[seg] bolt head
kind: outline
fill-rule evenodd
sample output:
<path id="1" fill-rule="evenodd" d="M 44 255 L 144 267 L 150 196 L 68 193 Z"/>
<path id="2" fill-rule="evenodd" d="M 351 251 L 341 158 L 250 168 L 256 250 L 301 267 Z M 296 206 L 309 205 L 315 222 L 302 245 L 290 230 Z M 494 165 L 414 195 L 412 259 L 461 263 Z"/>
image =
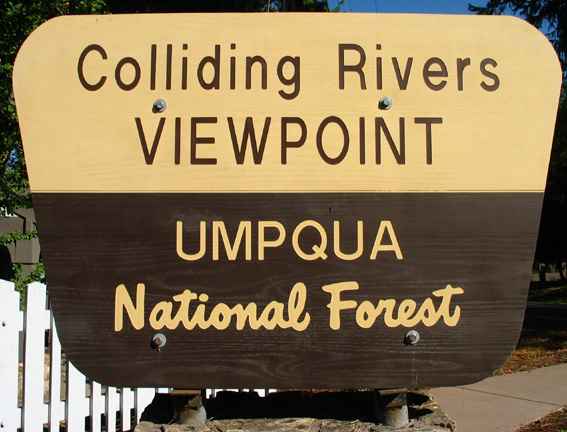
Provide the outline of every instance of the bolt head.
<path id="1" fill-rule="evenodd" d="M 160 333 L 156 334 L 155 334 L 152 339 L 152 346 L 155 348 L 161 348 L 165 345 L 167 341 L 166 336 Z"/>
<path id="2" fill-rule="evenodd" d="M 167 107 L 167 102 L 163 99 L 158 99 L 154 102 L 153 107 L 153 111 L 156 112 L 164 112 Z"/>
<path id="3" fill-rule="evenodd" d="M 388 110 L 393 106 L 393 102 L 392 98 L 388 97 L 384 97 L 380 99 L 379 104 L 379 108 L 384 110 Z"/>
<path id="4" fill-rule="evenodd" d="M 408 345 L 413 345 L 417 344 L 420 338 L 420 336 L 418 332 L 414 330 L 410 330 L 406 334 L 404 342 Z"/>

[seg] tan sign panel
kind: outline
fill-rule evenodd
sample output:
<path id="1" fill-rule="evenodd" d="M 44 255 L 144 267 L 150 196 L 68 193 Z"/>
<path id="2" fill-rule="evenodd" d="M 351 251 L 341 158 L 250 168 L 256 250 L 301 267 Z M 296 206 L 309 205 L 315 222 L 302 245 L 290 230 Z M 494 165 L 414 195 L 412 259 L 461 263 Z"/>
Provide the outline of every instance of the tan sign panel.
<path id="1" fill-rule="evenodd" d="M 522 323 L 562 76 L 557 57 L 545 37 L 522 20 L 506 17 L 330 14 L 191 14 L 72 17 L 53 19 L 34 32 L 20 50 L 14 72 L 15 93 L 53 310 L 66 354 L 88 377 L 116 386 L 327 388 L 377 388 L 458 385 L 484 378 L 503 363 L 516 344 Z"/>
<path id="2" fill-rule="evenodd" d="M 328 14 L 312 15 L 210 15 L 63 17 L 48 22 L 30 36 L 18 56 L 14 81 L 32 187 L 36 191 L 88 192 L 137 191 L 209 191 L 222 192 L 257 191 L 543 191 L 549 152 L 540 148 L 551 141 L 561 71 L 555 53 L 543 35 L 523 21 L 508 17 Z M 152 108 L 156 99 L 165 99 L 168 107 L 161 113 Z M 379 109 L 382 97 L 392 98 L 392 109 Z M 45 143 L 58 143 L 48 152 L 44 152 Z"/>

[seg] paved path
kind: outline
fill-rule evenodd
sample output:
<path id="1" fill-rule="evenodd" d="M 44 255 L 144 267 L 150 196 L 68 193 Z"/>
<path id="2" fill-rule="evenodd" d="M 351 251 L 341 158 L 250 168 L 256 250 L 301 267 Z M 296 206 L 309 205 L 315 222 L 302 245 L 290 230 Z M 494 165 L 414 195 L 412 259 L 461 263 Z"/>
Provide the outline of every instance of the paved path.
<path id="1" fill-rule="evenodd" d="M 537 369 L 529 372 L 522 372 L 492 377 L 475 384 L 457 387 L 438 388 L 432 391 L 438 402 L 445 410 L 448 416 L 457 423 L 457 432 L 514 432 L 520 427 L 567 405 L 567 364 Z"/>

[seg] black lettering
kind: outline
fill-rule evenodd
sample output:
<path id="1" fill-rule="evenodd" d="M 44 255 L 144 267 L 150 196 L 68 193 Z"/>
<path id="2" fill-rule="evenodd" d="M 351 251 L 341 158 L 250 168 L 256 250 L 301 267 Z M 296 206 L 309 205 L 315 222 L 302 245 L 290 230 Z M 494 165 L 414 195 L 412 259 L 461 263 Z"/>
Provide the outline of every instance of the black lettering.
<path id="1" fill-rule="evenodd" d="M 405 118 L 399 118 L 399 137 L 400 145 L 399 152 L 383 118 L 375 118 L 375 126 L 376 164 L 381 164 L 381 131 L 382 129 L 398 165 L 405 165 Z"/>
<path id="2" fill-rule="evenodd" d="M 188 58 L 185 56 L 183 56 L 182 61 L 182 76 L 181 81 L 182 79 L 182 90 L 186 90 L 188 86 L 188 81 L 187 83 L 188 77 Z M 183 44 L 183 50 L 187 50 L 188 49 L 188 45 L 187 44 Z"/>
<path id="3" fill-rule="evenodd" d="M 307 137 L 307 128 L 305 122 L 301 118 L 295 117 L 281 117 L 281 162 L 283 165 L 287 164 L 287 148 L 298 148 L 302 146 L 305 142 Z M 296 141 L 288 141 L 288 133 L 287 129 L 288 125 L 293 123 L 299 125 L 301 130 L 301 134 L 300 138 Z"/>
<path id="4" fill-rule="evenodd" d="M 124 57 L 117 65 L 115 71 L 115 79 L 118 86 L 123 90 L 128 91 L 134 89 L 140 81 L 141 73 L 141 69 L 139 63 L 134 59 L 130 57 Z M 127 84 L 122 81 L 121 74 L 122 68 L 127 64 L 131 64 L 134 68 L 134 77 L 131 83 Z"/>
<path id="5" fill-rule="evenodd" d="M 360 116 L 359 121 L 359 138 L 360 160 L 360 164 L 363 165 L 365 164 L 365 118 Z"/>
<path id="6" fill-rule="evenodd" d="M 218 90 L 220 87 L 220 45 L 215 45 L 215 57 L 207 56 L 203 58 L 199 64 L 198 68 L 197 73 L 198 80 L 202 88 L 208 90 L 214 89 Z M 204 69 L 206 64 L 210 64 L 213 68 L 213 77 L 210 82 L 206 82 L 203 76 Z"/>
<path id="7" fill-rule="evenodd" d="M 157 63 L 157 45 L 153 44 L 151 46 L 151 57 L 150 64 L 151 62 L 150 73 L 150 90 L 154 90 L 156 89 L 156 85 Z"/>
<path id="8" fill-rule="evenodd" d="M 250 140 L 251 144 L 254 163 L 257 165 L 262 163 L 263 156 L 271 119 L 270 117 L 266 117 L 260 142 L 260 146 L 258 147 L 255 133 L 253 119 L 247 116 L 244 127 L 241 144 L 239 146 L 234 125 L 233 117 L 228 117 L 227 119 L 231 136 L 236 163 L 241 165 L 245 162 L 245 157 L 248 140 Z"/>
<path id="9" fill-rule="evenodd" d="M 172 72 L 172 45 L 168 43 L 167 47 L 166 62 L 166 90 L 171 90 Z"/>
<path id="10" fill-rule="evenodd" d="M 253 57 L 246 57 L 246 89 L 251 89 L 252 73 L 252 67 L 254 63 L 259 63 L 261 66 L 261 83 L 262 89 L 267 89 L 267 64 L 264 58 L 260 56 L 255 56 Z"/>
<path id="11" fill-rule="evenodd" d="M 415 118 L 414 120 L 415 124 L 426 124 L 426 163 L 430 166 L 432 163 L 432 129 L 431 124 L 443 124 L 442 118 Z"/>
<path id="12" fill-rule="evenodd" d="M 175 119 L 175 165 L 179 165 L 181 161 L 181 154 L 180 156 L 181 150 L 181 118 L 177 117 Z"/>
<path id="13" fill-rule="evenodd" d="M 487 65 L 494 67 L 498 66 L 495 60 L 489 58 L 485 58 L 481 63 L 480 68 L 481 72 L 484 76 L 493 80 L 493 84 L 491 86 L 483 81 L 480 86 L 485 90 L 490 92 L 495 91 L 499 88 L 500 82 L 499 78 L 495 73 L 491 72 L 486 69 Z"/>
<path id="14" fill-rule="evenodd" d="M 158 146 L 166 119 L 167 118 L 162 117 L 159 122 L 154 138 L 151 150 L 149 150 L 143 129 L 142 123 L 140 118 L 135 118 L 135 120 L 140 140 L 146 164 L 149 165 L 153 164 L 153 163 Z"/>
<path id="15" fill-rule="evenodd" d="M 411 69 L 413 62 L 413 58 L 408 58 L 406 64 L 403 76 L 401 73 L 400 67 L 397 58 L 393 57 L 392 60 L 398 84 L 400 90 L 406 90 L 408 85 Z"/>
<path id="16" fill-rule="evenodd" d="M 446 80 L 442 80 L 437 84 L 432 83 L 430 78 L 435 77 L 439 77 L 444 78 L 448 77 L 448 72 L 445 63 L 441 59 L 433 57 L 429 59 L 425 64 L 423 70 L 423 77 L 426 84 L 430 89 L 437 91 L 442 90 L 446 86 L 447 82 Z M 431 70 L 431 66 L 438 65 L 441 70 Z"/>
<path id="17" fill-rule="evenodd" d="M 378 90 L 382 90 L 383 83 L 382 82 L 382 58 L 377 56 L 376 61 L 376 76 L 377 88 Z M 381 50 L 381 44 L 376 44 L 376 50 Z"/>
<path id="18" fill-rule="evenodd" d="M 318 129 L 316 139 L 317 148 L 320 156 L 326 163 L 331 165 L 335 165 L 341 162 L 345 158 L 349 148 L 349 135 L 348 130 L 344 122 L 339 118 L 335 116 L 331 116 L 324 119 L 321 123 Z M 329 157 L 324 150 L 323 145 L 322 139 L 323 133 L 328 124 L 333 123 L 338 124 L 341 129 L 343 134 L 343 147 L 341 151 L 337 157 L 333 158 Z"/>
<path id="19" fill-rule="evenodd" d="M 234 90 L 236 87 L 236 57 L 232 56 L 230 58 L 230 89 Z M 235 43 L 231 43 L 231 50 L 235 50 L 236 49 L 236 45 Z"/>
<path id="20" fill-rule="evenodd" d="M 217 165 L 217 158 L 198 158 L 196 152 L 197 154 L 197 144 L 214 144 L 215 142 L 214 137 L 197 137 L 197 124 L 217 124 L 217 117 L 195 117 L 191 119 L 191 164 L 196 165 Z"/>
<path id="21" fill-rule="evenodd" d="M 345 72 L 354 72 L 358 73 L 360 80 L 361 89 L 366 90 L 366 85 L 364 73 L 362 69 L 365 64 L 366 60 L 365 52 L 363 48 L 356 44 L 339 44 L 339 89 L 344 89 L 345 85 L 344 80 Z M 345 65 L 345 50 L 353 50 L 358 52 L 360 56 L 359 62 L 354 65 Z"/>
<path id="22" fill-rule="evenodd" d="M 457 73 L 458 87 L 458 91 L 463 91 L 464 87 L 464 83 L 463 74 L 464 69 L 471 64 L 470 58 L 463 59 L 459 58 L 457 60 Z"/>
<path id="23" fill-rule="evenodd" d="M 291 93 L 287 93 L 282 90 L 278 92 L 281 97 L 287 100 L 291 100 L 298 96 L 300 89 L 300 58 L 298 57 L 285 56 L 281 58 L 277 66 L 277 74 L 279 79 L 282 84 L 287 85 L 294 85 L 294 89 Z M 290 78 L 286 78 L 283 73 L 283 70 L 286 63 L 289 63 L 293 65 L 293 74 Z"/>
<path id="24" fill-rule="evenodd" d="M 96 51 L 101 55 L 102 59 L 107 60 L 107 55 L 104 49 L 99 45 L 93 44 L 86 47 L 81 54 L 79 58 L 77 67 L 78 71 L 78 77 L 80 82 L 84 88 L 90 91 L 95 91 L 101 88 L 104 84 L 107 78 L 106 76 L 102 76 L 99 81 L 95 84 L 89 84 L 85 78 L 83 69 L 85 59 L 88 53 L 92 51 Z"/>

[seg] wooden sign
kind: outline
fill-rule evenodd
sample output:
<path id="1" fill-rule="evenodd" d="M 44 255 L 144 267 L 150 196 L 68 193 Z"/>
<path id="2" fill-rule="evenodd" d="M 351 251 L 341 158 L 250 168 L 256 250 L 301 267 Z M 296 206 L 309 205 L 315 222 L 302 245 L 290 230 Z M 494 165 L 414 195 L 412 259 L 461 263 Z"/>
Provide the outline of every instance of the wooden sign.
<path id="1" fill-rule="evenodd" d="M 69 359 L 89 377 L 114 386 L 329 388 L 374 388 L 458 385 L 484 378 L 503 363 L 516 344 L 521 329 L 542 202 L 561 79 L 558 59 L 545 37 L 522 20 L 506 17 L 347 14 L 191 14 L 63 17 L 45 23 L 24 43 L 15 64 L 14 87 L 49 288 L 60 337 Z"/>

